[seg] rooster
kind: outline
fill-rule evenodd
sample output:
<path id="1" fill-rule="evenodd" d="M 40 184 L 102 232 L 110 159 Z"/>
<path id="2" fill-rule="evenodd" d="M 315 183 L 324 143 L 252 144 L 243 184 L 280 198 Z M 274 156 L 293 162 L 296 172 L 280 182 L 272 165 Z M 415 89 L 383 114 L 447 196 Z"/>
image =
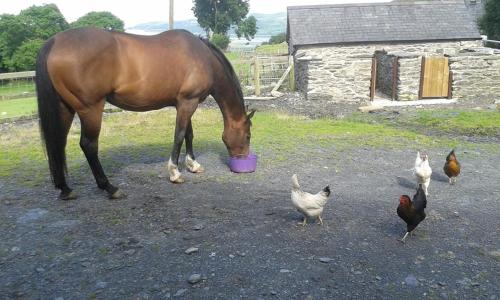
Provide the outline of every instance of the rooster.
<path id="1" fill-rule="evenodd" d="M 329 186 L 327 186 L 321 191 L 316 194 L 311 194 L 307 192 L 302 191 L 298 182 L 297 176 L 295 173 L 292 177 L 292 182 L 291 199 L 293 204 L 296 209 L 304 215 L 302 226 L 305 226 L 307 222 L 307 218 L 317 218 L 322 226 L 323 222 L 321 217 L 324 207 L 327 202 L 331 192 Z"/>
<path id="2" fill-rule="evenodd" d="M 401 195 L 399 199 L 400 202 L 397 211 L 398 216 L 406 222 L 407 226 L 407 232 L 401 240 L 404 243 L 407 236 L 417 227 L 419 223 L 425 219 L 426 215 L 424 210 L 425 210 L 427 202 L 426 196 L 421 183 L 419 185 L 416 193 L 413 197 L 413 202 L 408 195 Z"/>
<path id="3" fill-rule="evenodd" d="M 459 176 L 461 169 L 460 163 L 458 161 L 455 154 L 455 149 L 453 149 L 448 155 L 446 158 L 446 162 L 443 169 L 445 174 L 449 177 L 449 183 L 452 184 L 456 183 L 457 176 Z"/>
<path id="4" fill-rule="evenodd" d="M 428 185 L 429 187 L 432 171 L 432 170 L 429 164 L 429 162 L 427 154 L 422 154 L 421 156 L 420 152 L 417 152 L 417 156 L 415 161 L 414 172 L 416 176 L 417 180 L 417 184 L 422 184 L 426 196 L 428 196 Z"/>

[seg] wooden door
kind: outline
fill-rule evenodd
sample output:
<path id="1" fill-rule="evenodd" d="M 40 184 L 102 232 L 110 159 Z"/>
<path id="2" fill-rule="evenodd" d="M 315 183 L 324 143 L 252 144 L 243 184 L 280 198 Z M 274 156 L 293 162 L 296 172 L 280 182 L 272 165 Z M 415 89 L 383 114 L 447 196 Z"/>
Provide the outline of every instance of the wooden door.
<path id="1" fill-rule="evenodd" d="M 420 98 L 449 98 L 451 89 L 450 88 L 450 74 L 448 61 L 448 57 L 422 57 L 422 65 L 420 87 Z"/>
<path id="2" fill-rule="evenodd" d="M 377 70 L 377 58 L 374 56 L 372 59 L 371 79 L 370 92 L 370 100 L 373 101 L 375 96 L 376 88 Z"/>

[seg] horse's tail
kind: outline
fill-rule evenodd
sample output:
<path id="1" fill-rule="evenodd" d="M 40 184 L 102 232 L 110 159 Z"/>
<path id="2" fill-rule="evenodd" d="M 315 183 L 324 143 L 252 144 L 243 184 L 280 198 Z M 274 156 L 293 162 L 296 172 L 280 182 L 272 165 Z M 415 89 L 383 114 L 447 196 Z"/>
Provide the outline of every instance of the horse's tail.
<path id="1" fill-rule="evenodd" d="M 43 46 L 39 52 L 36 63 L 36 87 L 38 103 L 38 107 L 39 125 L 41 133 L 42 142 L 45 146 L 47 156 L 52 180 L 57 186 L 61 178 L 64 180 L 64 176 L 66 172 L 66 159 L 65 155 L 66 135 L 62 120 L 60 114 L 60 106 L 61 98 L 55 89 L 48 72 L 47 63 L 48 56 L 54 44 L 54 39 L 50 38 Z"/>

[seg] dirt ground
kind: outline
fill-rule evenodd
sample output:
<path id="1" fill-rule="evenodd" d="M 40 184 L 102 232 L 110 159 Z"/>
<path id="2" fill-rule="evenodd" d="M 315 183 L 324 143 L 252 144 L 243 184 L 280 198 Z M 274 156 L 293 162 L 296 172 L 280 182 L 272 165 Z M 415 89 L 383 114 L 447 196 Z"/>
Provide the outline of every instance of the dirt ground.
<path id="1" fill-rule="evenodd" d="M 299 299 L 500 299 L 500 217 L 499 155 L 460 147 L 457 153 L 464 169 L 456 185 L 451 186 L 441 169 L 449 149 L 429 150 L 429 157 L 434 171 L 429 190 L 427 217 L 404 245 L 397 240 L 405 233 L 405 224 L 396 216 L 399 194 L 414 194 L 415 180 L 411 170 L 415 154 L 413 150 L 393 150 L 362 148 L 347 152 L 338 151 L 332 146 L 304 149 L 304 156 L 290 157 L 283 163 L 265 163 L 268 153 L 258 153 L 261 161 L 256 172 L 249 174 L 232 174 L 225 163 L 226 153 L 215 153 L 194 149 L 207 172 L 197 175 L 183 172 L 188 182 L 179 186 L 168 183 L 164 161 L 148 159 L 146 154 L 143 162 L 130 164 L 109 176 L 129 196 L 125 199 L 111 202 L 95 185 L 91 177 L 71 184 L 80 197 L 74 201 L 59 201 L 48 179 L 43 187 L 27 188 L 0 181 L 0 299 L 7 299 Z M 324 226 L 312 223 L 304 227 L 297 225 L 302 216 L 292 208 L 290 198 L 290 176 L 296 172 L 305 191 L 316 192 L 329 183 L 333 194 L 323 214 Z"/>

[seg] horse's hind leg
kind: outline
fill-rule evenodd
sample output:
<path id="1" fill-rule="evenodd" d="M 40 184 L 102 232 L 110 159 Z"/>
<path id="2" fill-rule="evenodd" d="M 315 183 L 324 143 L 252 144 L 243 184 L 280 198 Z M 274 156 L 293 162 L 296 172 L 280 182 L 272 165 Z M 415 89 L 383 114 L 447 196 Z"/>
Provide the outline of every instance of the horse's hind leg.
<path id="1" fill-rule="evenodd" d="M 54 181 L 55 187 L 61 190 L 59 198 L 62 200 L 67 200 L 76 199 L 77 197 L 75 193 L 72 190 L 67 184 L 65 176 L 64 169 L 59 172 L 55 172 Z M 60 108 L 59 112 L 61 120 L 61 124 L 63 128 L 63 135 L 64 137 L 63 150 L 66 146 L 67 140 L 67 136 L 69 132 L 74 116 L 74 111 L 72 111 L 61 102 L 60 103 Z"/>
<path id="2" fill-rule="evenodd" d="M 84 114 L 79 114 L 81 125 L 81 134 L 80 145 L 86 157 L 99 188 L 107 191 L 110 199 L 117 199 L 125 196 L 120 190 L 111 184 L 105 174 L 98 157 L 98 140 L 101 127 L 102 117 L 102 109 L 94 109 Z"/>
<path id="3" fill-rule="evenodd" d="M 193 140 L 194 136 L 193 132 L 192 123 L 190 119 L 187 127 L 185 135 L 186 149 L 186 154 L 185 163 L 188 170 L 193 173 L 200 173 L 204 172 L 204 168 L 195 160 L 195 158 L 193 150 Z"/>

